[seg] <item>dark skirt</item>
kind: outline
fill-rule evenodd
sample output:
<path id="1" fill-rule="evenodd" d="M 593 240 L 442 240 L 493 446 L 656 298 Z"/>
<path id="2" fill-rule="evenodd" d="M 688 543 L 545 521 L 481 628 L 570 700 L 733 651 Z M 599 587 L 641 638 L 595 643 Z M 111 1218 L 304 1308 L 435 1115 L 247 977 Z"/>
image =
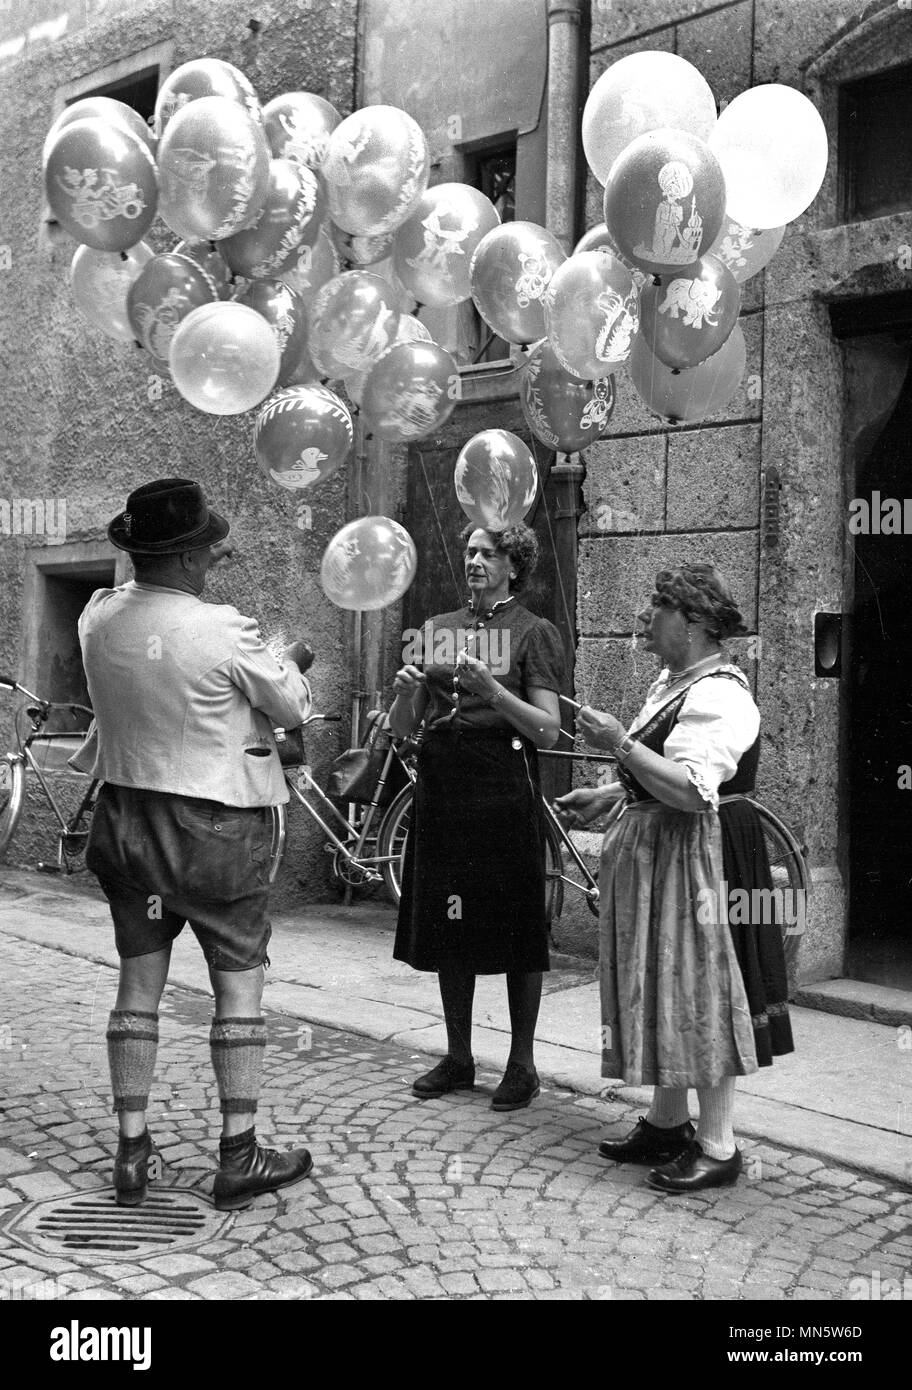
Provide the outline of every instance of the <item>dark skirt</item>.
<path id="1" fill-rule="evenodd" d="M 549 970 L 545 893 L 544 831 L 535 747 L 504 732 L 443 730 L 430 733 L 422 744 L 404 867 L 394 957 L 419 970 L 438 971 L 449 966 L 481 974 Z"/>
<path id="2" fill-rule="evenodd" d="M 774 1057 L 794 1051 L 787 1001 L 788 991 L 786 965 L 780 924 L 776 923 L 740 923 L 729 921 L 730 929 L 750 1008 L 758 1065 L 770 1066 Z M 719 809 L 722 837 L 723 874 L 730 893 L 737 889 L 772 889 L 772 878 L 760 819 L 754 806 L 746 800 L 721 801 Z"/>

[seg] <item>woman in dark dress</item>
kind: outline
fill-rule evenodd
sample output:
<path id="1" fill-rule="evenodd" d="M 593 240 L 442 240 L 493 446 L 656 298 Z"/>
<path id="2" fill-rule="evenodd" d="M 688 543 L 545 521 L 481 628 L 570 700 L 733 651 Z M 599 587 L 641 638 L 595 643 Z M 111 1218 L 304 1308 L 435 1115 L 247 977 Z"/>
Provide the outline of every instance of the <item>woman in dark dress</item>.
<path id="1" fill-rule="evenodd" d="M 422 628 L 419 648 L 396 675 L 389 723 L 397 736 L 405 736 L 425 721 L 405 864 L 394 956 L 417 969 L 438 973 L 448 1039 L 447 1057 L 413 1084 L 414 1094 L 429 1098 L 475 1085 L 471 1035 L 475 975 L 506 974 L 512 1038 L 506 1070 L 492 1101 L 493 1109 L 510 1110 L 527 1106 L 540 1090 L 532 1049 L 544 971 L 549 969 L 545 892 L 544 837 L 536 749 L 552 747 L 560 731 L 558 696 L 563 680 L 564 649 L 556 627 L 521 606 L 515 596 L 535 567 L 539 547 L 533 531 L 519 524 L 501 532 L 466 527 L 464 567 L 471 598 L 466 608 L 432 617 Z"/>

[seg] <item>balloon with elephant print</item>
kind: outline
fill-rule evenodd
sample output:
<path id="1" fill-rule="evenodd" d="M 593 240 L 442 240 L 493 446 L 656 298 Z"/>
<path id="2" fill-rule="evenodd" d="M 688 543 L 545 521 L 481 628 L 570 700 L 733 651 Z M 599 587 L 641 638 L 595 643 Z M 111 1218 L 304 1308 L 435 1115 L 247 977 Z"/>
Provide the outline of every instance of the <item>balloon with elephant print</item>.
<path id="1" fill-rule="evenodd" d="M 269 399 L 258 414 L 254 430 L 254 446 L 258 464 L 265 475 L 277 486 L 293 491 L 304 489 L 326 478 L 344 462 L 352 446 L 353 432 L 351 417 L 340 398 L 327 388 L 307 385 L 288 387 Z"/>
<path id="2" fill-rule="evenodd" d="M 277 279 L 261 279 L 251 283 L 235 296 L 235 301 L 259 312 L 273 328 L 280 351 L 280 366 L 276 384 L 282 386 L 292 383 L 306 358 L 309 362 L 308 345 L 308 327 L 305 307 L 297 294 L 287 285 Z"/>
<path id="3" fill-rule="evenodd" d="M 270 155 L 262 128 L 241 105 L 222 96 L 200 97 L 177 110 L 168 123 L 158 149 L 158 165 L 161 188 L 159 211 L 164 221 L 179 236 L 187 240 L 222 240 L 253 224 L 260 213 L 269 185 Z"/>
<path id="4" fill-rule="evenodd" d="M 153 221 L 159 204 L 159 187 L 155 164 L 147 145 L 122 126 L 117 126 L 97 117 L 87 117 L 63 126 L 50 146 L 44 169 L 45 192 L 55 218 L 75 240 L 96 250 L 113 252 L 126 250 L 140 242 Z"/>
<path id="5" fill-rule="evenodd" d="M 567 372 L 558 359 L 551 344 L 546 340 L 531 348 L 520 378 L 520 401 L 524 416 L 533 434 L 548 448 L 570 453 L 586 448 L 600 438 L 612 415 L 616 401 L 615 379 L 610 374 L 594 380 L 583 380 Z"/>
<path id="6" fill-rule="evenodd" d="M 88 322 L 117 341 L 133 342 L 136 335 L 128 317 L 127 301 L 130 288 L 155 253 L 144 241 L 124 252 L 103 252 L 84 246 L 78 247 L 74 255 L 70 272 L 70 283 L 74 301 Z"/>
<path id="7" fill-rule="evenodd" d="M 332 104 L 317 94 L 301 92 L 288 92 L 273 98 L 263 109 L 263 125 L 273 157 L 288 159 L 305 168 L 315 170 L 320 168 L 328 151 L 330 134 L 341 122 L 341 116 Z"/>
<path id="8" fill-rule="evenodd" d="M 610 171 L 604 194 L 604 218 L 607 230 L 623 257 L 650 274 L 664 275 L 671 271 L 683 271 L 693 266 L 716 237 L 724 220 L 726 191 L 722 170 L 707 143 L 680 130 L 652 130 L 634 140 L 616 160 Z"/>
<path id="9" fill-rule="evenodd" d="M 527 446 L 512 432 L 490 428 L 473 436 L 461 450 L 455 466 L 454 481 L 457 497 L 464 512 L 478 526 L 499 531 L 520 522 L 534 503 L 538 489 L 538 475 L 534 460 Z"/>
<path id="10" fill-rule="evenodd" d="M 274 387 L 280 366 L 280 352 L 274 331 L 262 315 L 244 304 L 218 301 L 193 310 L 179 325 L 172 339 L 169 358 L 172 379 L 181 395 L 198 409 L 209 414 L 226 415 L 242 414 L 260 404 Z"/>
<path id="11" fill-rule="evenodd" d="M 267 191 L 255 223 L 219 242 L 220 250 L 232 272 L 250 279 L 270 278 L 277 275 L 285 268 L 301 246 L 314 244 L 320 232 L 325 212 L 325 196 L 316 175 L 308 169 L 281 157 L 270 161 Z"/>
<path id="12" fill-rule="evenodd" d="M 448 307 L 468 299 L 472 292 L 470 269 L 472 255 L 483 237 L 500 225 L 500 217 L 492 202 L 478 190 L 462 183 L 443 183 L 427 189 L 409 217 L 396 232 L 393 262 L 398 277 L 420 304 L 436 307 Z"/>
<path id="13" fill-rule="evenodd" d="M 639 396 L 654 414 L 673 423 L 694 423 L 719 415 L 731 401 L 740 386 L 746 365 L 746 345 L 740 324 L 736 324 L 733 330 L 717 353 L 691 369 L 677 370 L 668 367 L 657 359 L 639 334 L 635 341 L 629 364 L 630 378 Z"/>
<path id="14" fill-rule="evenodd" d="M 519 344 L 533 343 L 546 335 L 543 299 L 554 272 L 568 258 L 556 238 L 544 228 L 528 221 L 511 221 L 496 227 L 481 239 L 471 259 L 470 276 L 473 300 L 481 316 L 493 331 L 508 341 Z"/>
<path id="15" fill-rule="evenodd" d="M 385 281 L 367 271 L 349 271 L 327 282 L 316 295 L 310 309 L 310 352 L 315 363 L 327 378 L 342 378 L 355 372 L 368 370 L 387 348 L 394 344 L 400 315 L 392 303 L 393 291 Z"/>
<path id="16" fill-rule="evenodd" d="M 367 516 L 348 523 L 329 542 L 321 562 L 321 583 L 327 598 L 336 605 L 349 611 L 375 611 L 387 607 L 402 596 L 413 581 L 417 568 L 417 553 L 414 543 L 406 530 L 396 522 L 384 516 Z"/>
<path id="17" fill-rule="evenodd" d="M 155 133 L 160 140 L 174 115 L 195 100 L 216 97 L 233 102 L 258 124 L 262 122 L 262 114 L 256 92 L 246 75 L 231 64 L 219 59 L 202 58 L 188 61 L 169 74 L 159 88 L 155 108 Z"/>
<path id="18" fill-rule="evenodd" d="M 370 368 L 363 391 L 362 409 L 370 430 L 380 438 L 390 442 L 405 443 L 423 438 L 441 426 L 453 413 L 458 399 L 459 370 L 452 356 L 434 343 L 418 342 L 402 342 L 389 350 Z"/>
<path id="19" fill-rule="evenodd" d="M 333 130 L 321 171 L 326 182 L 330 214 L 334 223 L 346 232 L 365 237 L 380 236 L 394 231 L 409 215 L 427 185 L 430 165 L 427 143 L 419 124 L 404 111 L 388 105 L 373 105 L 362 108 L 346 118 Z"/>
<path id="20" fill-rule="evenodd" d="M 200 265 L 189 257 L 175 252 L 153 256 L 142 269 L 130 287 L 127 298 L 127 316 L 136 341 L 149 352 L 157 368 L 163 372 L 168 372 L 171 342 L 179 324 L 195 309 L 219 300 L 217 284 Z"/>
<path id="21" fill-rule="evenodd" d="M 630 271 L 604 247 L 596 251 L 581 252 L 570 257 L 555 271 L 543 300 L 546 333 L 558 359 L 567 372 L 585 380 L 603 377 L 629 356 L 633 338 L 639 326 L 639 298 Z"/>
<path id="22" fill-rule="evenodd" d="M 664 276 L 647 284 L 640 295 L 640 330 L 644 342 L 661 362 L 673 369 L 682 370 L 694 367 L 718 351 L 733 330 L 740 312 L 741 290 L 730 270 L 718 259 L 708 255 L 701 258 L 694 270 L 680 276 Z"/>

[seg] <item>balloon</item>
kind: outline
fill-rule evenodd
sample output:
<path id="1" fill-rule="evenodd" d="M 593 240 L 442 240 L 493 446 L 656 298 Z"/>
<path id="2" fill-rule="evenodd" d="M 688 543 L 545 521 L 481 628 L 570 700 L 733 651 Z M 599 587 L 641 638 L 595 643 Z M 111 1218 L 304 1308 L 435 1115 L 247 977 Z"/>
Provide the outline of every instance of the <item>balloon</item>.
<path id="1" fill-rule="evenodd" d="M 313 246 L 306 245 L 299 247 L 286 264 L 279 277 L 294 290 L 309 307 L 321 287 L 341 272 L 339 256 L 327 231 L 324 227 L 319 233 Z"/>
<path id="2" fill-rule="evenodd" d="M 458 368 L 451 355 L 434 343 L 406 342 L 393 347 L 376 362 L 368 374 L 363 393 L 362 409 L 372 432 L 384 440 L 402 443 L 423 438 L 444 423 L 455 410 L 459 377 Z"/>
<path id="3" fill-rule="evenodd" d="M 721 167 L 727 191 L 726 214 L 744 227 L 764 230 L 790 223 L 809 207 L 821 187 L 828 162 L 828 144 L 825 126 L 814 104 L 796 89 L 775 82 L 757 86 L 740 94 L 724 109 L 708 143 Z"/>
<path id="4" fill-rule="evenodd" d="M 199 265 L 188 257 L 172 252 L 154 256 L 142 269 L 129 290 L 126 307 L 134 338 L 149 352 L 158 368 L 163 371 L 168 371 L 170 345 L 178 324 L 195 309 L 218 300 L 217 285 Z"/>
<path id="5" fill-rule="evenodd" d="M 585 448 L 601 436 L 614 410 L 616 395 L 614 376 L 603 376 L 594 381 L 583 381 L 567 372 L 560 363 L 550 343 L 546 340 L 532 348 L 520 377 L 520 401 L 524 416 L 531 430 L 547 447 L 569 453 Z"/>
<path id="6" fill-rule="evenodd" d="M 368 236 L 354 235 L 338 227 L 331 220 L 328 225 L 329 234 L 343 261 L 354 267 L 362 267 L 375 264 L 388 258 L 391 254 L 395 232 L 391 232 L 380 236 Z"/>
<path id="7" fill-rule="evenodd" d="M 60 131 L 75 121 L 87 118 L 99 118 L 110 124 L 126 130 L 142 141 L 152 151 L 154 146 L 154 138 L 149 127 L 136 110 L 125 103 L 105 96 L 95 96 L 80 99 L 66 106 L 53 123 L 45 139 L 41 164 L 46 163 L 49 152 Z"/>
<path id="8" fill-rule="evenodd" d="M 740 323 L 735 328 L 718 352 L 694 368 L 675 372 L 657 359 L 639 335 L 635 341 L 629 365 L 630 376 L 637 392 L 650 410 L 673 423 L 698 421 L 718 415 L 733 397 L 741 381 L 746 364 L 746 347 Z"/>
<path id="9" fill-rule="evenodd" d="M 365 107 L 344 119 L 331 134 L 328 151 L 321 169 L 327 185 L 330 214 L 334 222 L 344 230 L 362 236 L 377 236 L 393 231 L 407 218 L 427 185 L 429 170 L 428 148 L 420 126 L 406 113 L 392 106 L 374 105 Z"/>
<path id="10" fill-rule="evenodd" d="M 396 273 L 393 264 L 392 257 L 371 265 L 371 273 L 381 278 L 389 287 L 392 293 L 394 307 L 401 313 L 412 315 L 417 312 L 419 306 L 413 295 L 403 284 Z"/>
<path id="11" fill-rule="evenodd" d="M 321 584 L 326 595 L 335 605 L 348 610 L 376 611 L 393 603 L 406 591 L 414 578 L 417 567 L 417 552 L 411 537 L 401 525 L 384 516 L 367 516 L 348 523 L 329 542 L 321 562 Z"/>
<path id="12" fill-rule="evenodd" d="M 200 97 L 178 110 L 170 119 L 157 151 L 161 187 L 160 212 L 168 227 L 187 240 L 221 240 L 255 222 L 265 198 L 269 181 L 269 151 L 261 128 L 240 105 L 222 96 Z"/>
<path id="13" fill-rule="evenodd" d="M 175 113 L 194 100 L 211 97 L 219 97 L 239 105 L 256 123 L 261 123 L 262 115 L 254 88 L 244 74 L 231 64 L 218 59 L 203 58 L 189 61 L 171 72 L 159 89 L 155 109 L 155 126 L 157 137 L 161 137 Z"/>
<path id="14" fill-rule="evenodd" d="M 482 237 L 500 225 L 500 217 L 492 202 L 485 195 L 465 184 L 445 183 L 426 190 L 413 211 L 396 233 L 393 260 L 397 275 L 420 303 L 438 307 L 448 307 L 469 298 L 472 291 L 469 270 L 472 256 Z"/>
<path id="15" fill-rule="evenodd" d="M 276 382 L 280 365 L 280 353 L 274 332 L 263 316 L 250 307 L 231 302 L 217 302 L 194 310 L 181 322 L 171 342 L 170 357 L 171 375 L 180 394 L 199 410 L 218 415 L 239 414 L 256 406 L 269 394 Z"/>
<path id="16" fill-rule="evenodd" d="M 641 293 L 641 335 L 645 343 L 661 362 L 674 369 L 692 368 L 718 351 L 736 324 L 740 309 L 741 291 L 731 272 L 716 258 L 706 255 L 687 276 L 663 277 L 661 283 L 650 282 Z"/>
<path id="17" fill-rule="evenodd" d="M 538 487 L 538 475 L 534 460 L 528 448 L 515 434 L 499 429 L 488 429 L 473 436 L 462 449 L 457 459 L 454 479 L 457 496 L 462 509 L 476 525 L 490 530 L 501 531 L 520 522 L 535 500 Z"/>
<path id="18" fill-rule="evenodd" d="M 572 256 L 584 251 L 595 251 L 603 248 L 607 250 L 628 269 L 634 284 L 639 291 L 646 282 L 648 278 L 646 274 L 622 256 L 612 239 L 605 223 L 601 222 L 595 225 L 586 232 L 573 249 Z"/>
<path id="19" fill-rule="evenodd" d="M 276 279 L 263 279 L 252 283 L 235 296 L 234 302 L 248 306 L 259 312 L 274 329 L 280 353 L 280 366 L 276 384 L 282 386 L 291 382 L 301 365 L 303 357 L 307 356 L 308 330 L 305 307 L 299 297 L 289 286 Z"/>
<path id="20" fill-rule="evenodd" d="M 554 273 L 543 300 L 546 331 L 557 358 L 566 371 L 585 380 L 598 378 L 609 373 L 612 367 L 629 356 L 633 336 L 639 327 L 639 299 L 629 271 L 606 248 L 596 251 L 582 252 L 567 259 Z"/>
<path id="21" fill-rule="evenodd" d="M 384 281 L 365 271 L 350 271 L 340 275 L 327 282 L 317 294 L 310 308 L 310 353 L 318 368 L 328 377 L 339 377 L 368 369 L 387 348 L 393 345 L 398 325 L 398 311 L 392 307 L 392 291 Z"/>
<path id="22" fill-rule="evenodd" d="M 270 164 L 267 192 L 260 211 L 254 223 L 221 242 L 221 251 L 233 273 L 254 279 L 272 277 L 282 270 L 302 244 L 312 245 L 318 237 L 325 210 L 325 197 L 313 172 L 286 159 L 273 159 Z"/>
<path id="23" fill-rule="evenodd" d="M 553 273 L 567 259 L 564 251 L 550 232 L 532 222 L 512 221 L 495 228 L 483 237 L 471 258 L 470 275 L 473 299 L 483 319 L 498 335 L 511 342 L 523 344 L 536 341 L 546 334 L 542 301 Z"/>
<path id="24" fill-rule="evenodd" d="M 666 129 L 643 134 L 631 143 L 613 164 L 605 189 L 604 214 L 608 231 L 624 257 L 632 261 L 641 269 L 653 274 L 692 267 L 719 232 L 725 212 L 725 183 L 718 162 L 706 144 L 693 135 Z"/>
<path id="25" fill-rule="evenodd" d="M 738 283 L 742 284 L 755 275 L 767 265 L 779 247 L 785 231 L 784 226 L 762 231 L 756 231 L 745 228 L 727 216 L 721 230 L 707 253 L 723 262 L 731 272 Z"/>
<path id="26" fill-rule="evenodd" d="M 71 266 L 70 276 L 73 298 L 88 322 L 116 340 L 132 342 L 135 336 L 127 315 L 127 298 L 129 289 L 154 253 L 144 241 L 124 252 L 103 252 L 84 246 L 77 247 Z"/>
<path id="27" fill-rule="evenodd" d="M 329 144 L 329 137 L 342 119 L 336 108 L 319 95 L 301 92 L 288 92 L 274 98 L 263 108 L 263 124 L 273 157 L 287 159 L 305 168 L 318 169 L 325 158 Z"/>
<path id="28" fill-rule="evenodd" d="M 99 251 L 124 251 L 140 242 L 154 219 L 159 197 L 155 164 L 147 146 L 124 129 L 97 117 L 86 117 L 65 126 L 56 137 L 48 153 L 44 174 L 47 199 L 59 223 L 78 241 Z"/>
<path id="29" fill-rule="evenodd" d="M 257 418 L 254 430 L 254 446 L 260 469 L 277 485 L 290 490 L 302 489 L 330 475 L 345 460 L 354 440 L 351 417 L 340 399 L 334 393 L 322 388 L 295 386 L 282 391 L 265 403 Z"/>
<path id="30" fill-rule="evenodd" d="M 236 287 L 232 282 L 231 272 L 215 243 L 208 241 L 190 242 L 182 239 L 174 248 L 174 253 L 185 256 L 195 261 L 214 280 L 219 299 L 229 299 L 234 295 Z"/>
<path id="31" fill-rule="evenodd" d="M 685 59 L 663 51 L 650 51 L 631 54 L 613 63 L 597 80 L 589 94 L 582 117 L 582 142 L 587 161 L 599 182 L 606 185 L 613 162 L 635 138 L 652 130 L 669 128 L 692 134 L 703 140 L 707 140 L 716 123 L 716 106 L 712 91 L 702 74 Z"/>
<path id="32" fill-rule="evenodd" d="M 404 343 L 432 343 L 431 333 L 422 322 L 410 314 L 401 314 L 395 337 L 394 346 Z M 373 368 L 373 364 L 368 371 L 353 373 L 343 378 L 346 393 L 353 403 L 360 406 L 366 381 Z"/>

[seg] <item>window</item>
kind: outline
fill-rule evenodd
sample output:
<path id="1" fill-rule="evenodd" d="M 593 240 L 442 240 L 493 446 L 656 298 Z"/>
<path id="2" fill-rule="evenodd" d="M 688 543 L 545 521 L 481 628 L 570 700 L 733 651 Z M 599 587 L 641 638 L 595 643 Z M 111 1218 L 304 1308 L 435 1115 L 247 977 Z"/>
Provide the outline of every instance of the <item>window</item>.
<path id="1" fill-rule="evenodd" d="M 466 172 L 464 181 L 477 188 L 494 204 L 502 223 L 515 220 L 517 146 L 514 140 L 497 148 L 484 150 L 466 157 Z M 510 355 L 510 344 L 495 334 L 472 306 L 478 347 L 470 357 L 472 364 L 506 360 Z"/>
<path id="2" fill-rule="evenodd" d="M 845 84 L 839 90 L 839 138 L 842 221 L 850 222 L 883 216 L 912 207 L 912 141 L 908 138 L 912 125 L 912 63 Z"/>
<path id="3" fill-rule="evenodd" d="M 131 107 L 151 126 L 159 85 L 159 66 L 154 65 L 115 81 L 101 84 L 67 98 L 65 102 L 67 106 L 78 100 L 93 96 L 105 96 L 122 102 Z"/>

